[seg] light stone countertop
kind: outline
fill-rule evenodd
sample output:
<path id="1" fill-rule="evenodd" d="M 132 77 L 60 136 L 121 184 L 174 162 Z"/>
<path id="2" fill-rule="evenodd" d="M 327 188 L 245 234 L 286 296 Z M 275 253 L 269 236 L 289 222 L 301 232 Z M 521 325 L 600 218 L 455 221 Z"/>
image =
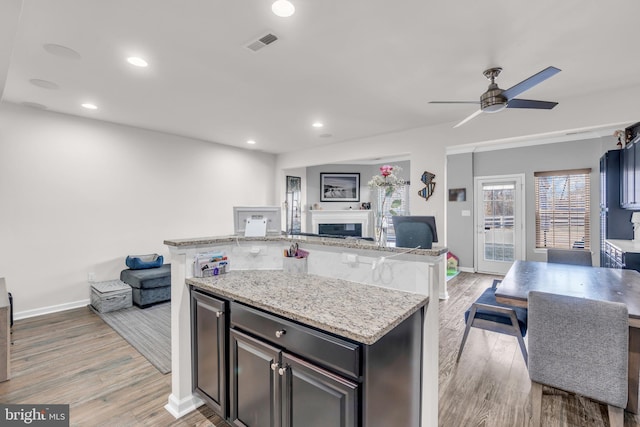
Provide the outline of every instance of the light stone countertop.
<path id="1" fill-rule="evenodd" d="M 277 236 L 255 237 L 231 236 L 222 236 L 165 240 L 164 244 L 168 246 L 179 247 L 198 247 L 216 245 L 237 242 L 276 242 L 280 241 L 287 245 L 292 243 L 317 245 L 337 247 L 352 249 L 374 250 L 395 253 L 408 253 L 412 254 L 436 257 L 447 253 L 448 248 L 435 246 L 431 249 L 414 249 L 390 247 L 378 247 L 374 242 L 362 239 L 352 238 L 338 238 L 307 236 L 289 236 L 285 235 Z"/>
<path id="2" fill-rule="evenodd" d="M 427 296 L 370 285 L 312 275 L 293 274 L 275 270 L 248 270 L 246 271 L 234 271 L 214 277 L 186 279 L 186 283 L 221 296 L 256 307 L 292 320 L 321 329 L 364 344 L 371 345 L 430 301 Z"/>
<path id="3" fill-rule="evenodd" d="M 610 243 L 610 244 L 618 249 L 623 252 L 630 253 L 640 253 L 640 242 L 632 240 L 607 239 L 606 242 Z"/>

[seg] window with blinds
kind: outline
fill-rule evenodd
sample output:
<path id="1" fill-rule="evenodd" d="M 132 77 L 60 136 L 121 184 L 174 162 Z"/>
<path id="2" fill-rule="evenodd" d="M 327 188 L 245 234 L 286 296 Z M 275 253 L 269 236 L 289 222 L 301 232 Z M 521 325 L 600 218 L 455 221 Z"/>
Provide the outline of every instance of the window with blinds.
<path id="1" fill-rule="evenodd" d="M 590 169 L 573 170 L 535 172 L 536 222 L 536 248 L 590 248 Z"/>
<path id="2" fill-rule="evenodd" d="M 405 215 L 409 215 L 410 210 L 409 205 L 409 191 L 410 183 L 407 182 L 406 184 L 397 188 L 388 198 L 387 202 L 384 207 L 384 221 L 387 228 L 387 241 L 395 242 L 395 231 L 393 225 L 392 217 L 394 214 L 390 211 L 394 211 L 396 215 L 404 216 Z M 378 191 L 377 200 L 377 206 L 381 206 L 384 195 L 384 191 Z M 395 208 L 391 207 L 391 201 L 400 199 L 400 206 Z"/>

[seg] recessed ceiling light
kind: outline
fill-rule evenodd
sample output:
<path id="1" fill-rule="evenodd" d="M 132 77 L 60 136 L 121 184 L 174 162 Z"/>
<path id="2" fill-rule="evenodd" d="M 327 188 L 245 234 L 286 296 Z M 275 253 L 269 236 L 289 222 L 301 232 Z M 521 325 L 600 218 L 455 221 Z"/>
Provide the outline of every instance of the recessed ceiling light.
<path id="1" fill-rule="evenodd" d="M 68 47 L 56 44 L 44 44 L 43 47 L 47 52 L 51 54 L 62 58 L 69 59 L 77 60 L 81 59 L 81 55 L 74 50 Z"/>
<path id="2" fill-rule="evenodd" d="M 86 109 L 95 110 L 99 108 L 94 104 L 90 103 L 89 103 L 84 103 L 80 105 Z"/>
<path id="3" fill-rule="evenodd" d="M 139 67 L 147 67 L 148 65 L 147 60 L 146 62 L 143 58 L 137 57 L 128 57 L 126 61 L 132 65 Z"/>
<path id="4" fill-rule="evenodd" d="M 44 110 L 48 108 L 44 105 L 39 103 L 33 102 L 22 102 L 21 104 L 24 106 L 32 108 Z"/>
<path id="5" fill-rule="evenodd" d="M 315 128 L 321 128 L 323 127 L 323 123 L 319 122 L 315 122 L 311 125 Z"/>
<path id="6" fill-rule="evenodd" d="M 256 142 L 255 140 L 247 140 L 247 144 L 253 145 L 257 143 Z"/>
<path id="7" fill-rule="evenodd" d="M 280 17 L 288 17 L 294 14 L 295 10 L 294 5 L 290 1 L 286 0 L 276 0 L 272 5 L 272 9 L 273 13 Z"/>
<path id="8" fill-rule="evenodd" d="M 32 85 L 43 88 L 52 90 L 59 89 L 59 85 L 53 82 L 45 80 L 39 79 L 30 79 L 29 81 Z"/>

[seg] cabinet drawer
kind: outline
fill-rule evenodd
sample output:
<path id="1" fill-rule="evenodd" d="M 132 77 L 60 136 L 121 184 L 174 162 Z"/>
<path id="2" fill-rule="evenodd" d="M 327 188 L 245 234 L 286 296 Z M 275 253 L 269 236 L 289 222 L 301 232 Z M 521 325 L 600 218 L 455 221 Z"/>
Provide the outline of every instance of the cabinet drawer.
<path id="1" fill-rule="evenodd" d="M 360 374 L 360 360 L 361 356 L 360 345 L 340 339 L 294 322 L 263 312 L 236 302 L 231 302 L 231 326 L 238 328 L 267 340 L 277 346 L 307 359 L 354 378 L 358 378 Z"/>

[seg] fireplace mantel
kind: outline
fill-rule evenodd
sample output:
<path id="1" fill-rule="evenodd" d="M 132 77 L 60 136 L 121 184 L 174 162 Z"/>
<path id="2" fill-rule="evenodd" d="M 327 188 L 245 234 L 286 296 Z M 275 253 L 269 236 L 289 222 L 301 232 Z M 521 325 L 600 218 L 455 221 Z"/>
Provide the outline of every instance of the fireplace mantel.
<path id="1" fill-rule="evenodd" d="M 369 210 L 311 210 L 312 228 L 312 233 L 318 234 L 319 224 L 362 224 L 362 237 L 373 237 L 373 211 Z"/>

